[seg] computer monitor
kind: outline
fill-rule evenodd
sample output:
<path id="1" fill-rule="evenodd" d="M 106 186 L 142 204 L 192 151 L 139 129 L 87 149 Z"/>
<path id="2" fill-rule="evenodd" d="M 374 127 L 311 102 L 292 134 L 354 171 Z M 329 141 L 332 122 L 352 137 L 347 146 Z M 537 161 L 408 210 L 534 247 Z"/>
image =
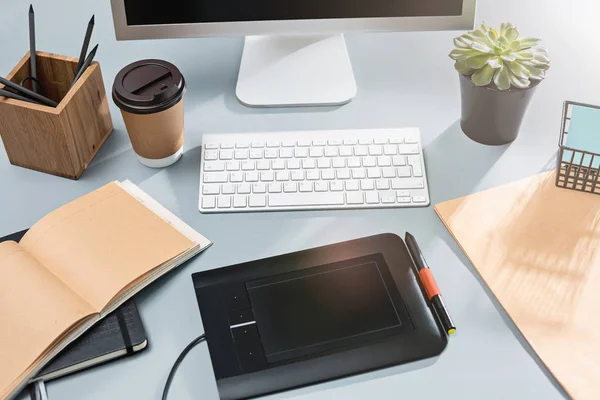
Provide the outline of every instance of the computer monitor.
<path id="1" fill-rule="evenodd" d="M 348 102 L 356 95 L 357 87 L 343 36 L 346 32 L 381 31 L 403 31 L 469 29 L 473 28 L 476 0 L 111 0 L 115 29 L 118 40 L 238 35 L 246 36 L 236 90 L 237 98 L 247 106 L 260 106 L 340 105 Z"/>

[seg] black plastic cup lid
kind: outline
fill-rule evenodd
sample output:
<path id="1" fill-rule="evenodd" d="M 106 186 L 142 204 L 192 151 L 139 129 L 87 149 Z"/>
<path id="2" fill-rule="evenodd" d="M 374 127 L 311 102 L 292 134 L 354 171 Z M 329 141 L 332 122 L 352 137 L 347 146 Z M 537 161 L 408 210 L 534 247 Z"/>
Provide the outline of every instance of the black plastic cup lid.
<path id="1" fill-rule="evenodd" d="M 113 84 L 112 96 L 115 103 L 122 110 L 136 114 L 147 114 L 159 112 L 168 109 L 180 101 L 185 91 L 185 82 L 184 78 L 176 66 L 166 61 L 153 59 L 136 61 L 124 67 L 117 75 Z"/>

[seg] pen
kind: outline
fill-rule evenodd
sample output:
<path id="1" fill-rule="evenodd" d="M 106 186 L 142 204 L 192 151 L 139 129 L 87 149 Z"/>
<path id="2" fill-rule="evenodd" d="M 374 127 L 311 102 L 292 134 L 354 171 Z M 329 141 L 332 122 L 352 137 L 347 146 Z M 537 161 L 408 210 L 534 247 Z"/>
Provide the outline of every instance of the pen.
<path id="1" fill-rule="evenodd" d="M 442 299 L 440 291 L 428 265 L 415 239 L 408 231 L 405 236 L 405 240 L 409 251 L 413 259 L 418 271 L 419 277 L 425 289 L 427 296 L 431 302 L 438 316 L 443 328 L 449 335 L 455 333 L 456 329 L 447 309 Z"/>
<path id="2" fill-rule="evenodd" d="M 96 45 L 89 54 L 85 60 L 81 68 L 77 73 L 75 77 L 71 86 L 72 87 L 83 74 L 92 62 L 98 48 L 98 45 Z"/>
<path id="3" fill-rule="evenodd" d="M 58 103 L 48 98 L 19 85 L 0 76 L 0 83 L 19 92 L 21 94 L 25 96 L 30 97 L 44 104 L 49 106 L 56 107 Z"/>
<path id="4" fill-rule="evenodd" d="M 82 67 L 86 58 L 87 53 L 92 33 L 94 28 L 95 20 L 94 14 L 89 21 L 88 25 L 82 46 L 80 55 L 78 63 L 75 71 L 75 75 L 77 75 Z"/>
<path id="5" fill-rule="evenodd" d="M 31 71 L 30 76 L 36 79 L 32 81 L 31 86 L 34 92 L 38 92 L 38 86 L 35 80 L 37 80 L 37 60 L 35 38 L 35 16 L 33 8 L 30 3 L 29 16 L 29 30 L 30 52 L 30 67 Z"/>
<path id="6" fill-rule="evenodd" d="M 13 99 L 29 102 L 36 104 L 41 104 L 34 100 L 20 95 L 9 91 L 4 89 L 0 89 L 0 96 Z"/>

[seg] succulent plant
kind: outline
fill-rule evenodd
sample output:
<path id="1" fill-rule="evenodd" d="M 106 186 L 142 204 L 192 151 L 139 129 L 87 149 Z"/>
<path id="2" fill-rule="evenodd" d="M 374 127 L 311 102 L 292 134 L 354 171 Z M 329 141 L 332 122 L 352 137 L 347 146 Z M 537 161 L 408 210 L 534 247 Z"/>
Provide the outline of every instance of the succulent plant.
<path id="1" fill-rule="evenodd" d="M 499 30 L 494 29 L 483 23 L 480 29 L 464 34 L 454 39 L 455 49 L 448 55 L 455 61 L 455 70 L 464 75 L 469 76 L 476 86 L 494 86 L 499 90 L 507 90 L 512 86 L 522 89 L 528 88 L 535 81 L 544 79 L 546 71 L 549 67 L 548 51 L 540 45 L 540 39 L 529 37 L 519 39 L 519 33 L 516 27 L 510 23 L 502 23 Z"/>

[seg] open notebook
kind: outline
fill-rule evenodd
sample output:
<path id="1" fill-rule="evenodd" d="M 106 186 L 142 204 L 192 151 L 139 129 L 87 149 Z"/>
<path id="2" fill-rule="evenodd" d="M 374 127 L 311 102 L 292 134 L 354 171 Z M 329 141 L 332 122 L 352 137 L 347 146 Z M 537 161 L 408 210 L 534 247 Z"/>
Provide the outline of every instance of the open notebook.
<path id="1" fill-rule="evenodd" d="M 95 323 L 153 281 L 208 247 L 211 243 L 129 181 L 113 182 L 66 205 L 45 216 L 28 231 L 19 243 L 12 241 L 0 243 L 0 359 L 0 399 L 11 398 L 56 355 Z"/>

